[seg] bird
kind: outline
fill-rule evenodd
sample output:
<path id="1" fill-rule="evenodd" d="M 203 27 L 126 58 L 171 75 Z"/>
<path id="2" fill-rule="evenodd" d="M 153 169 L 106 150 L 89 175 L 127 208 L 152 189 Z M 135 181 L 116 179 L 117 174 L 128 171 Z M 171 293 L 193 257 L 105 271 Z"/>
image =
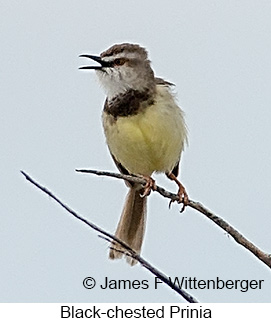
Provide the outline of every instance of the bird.
<path id="1" fill-rule="evenodd" d="M 177 182 L 179 202 L 183 204 L 182 212 L 189 201 L 188 195 L 185 188 L 177 178 L 179 171 L 179 166 L 181 155 L 187 142 L 187 128 L 184 117 L 184 113 L 177 103 L 172 88 L 174 84 L 156 76 L 151 66 L 147 50 L 139 44 L 122 43 L 113 45 L 98 56 L 86 54 L 79 55 L 97 62 L 93 65 L 81 66 L 80 69 L 87 70 L 95 70 L 99 80 L 106 93 L 106 98 L 102 114 L 102 122 L 108 148 L 114 162 L 122 174 L 139 176 L 147 182 L 144 186 L 126 181 L 129 189 L 116 231 L 115 236 L 129 246 L 135 252 L 140 255 L 145 230 L 147 197 L 151 191 L 156 189 L 156 183 L 152 177 L 152 173 L 163 173 L 171 180 Z M 124 257 L 130 265 L 135 265 L 138 261 L 126 253 L 124 247 L 112 241 L 109 253 L 109 259 L 116 259 Z"/>

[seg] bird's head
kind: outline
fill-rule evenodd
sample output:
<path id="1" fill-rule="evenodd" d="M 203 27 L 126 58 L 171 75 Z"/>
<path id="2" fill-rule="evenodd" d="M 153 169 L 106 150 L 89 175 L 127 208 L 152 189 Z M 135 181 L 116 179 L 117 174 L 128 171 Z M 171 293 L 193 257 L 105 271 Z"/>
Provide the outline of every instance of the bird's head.
<path id="1" fill-rule="evenodd" d="M 94 69 L 98 75 L 99 79 L 105 90 L 109 99 L 114 97 L 131 89 L 139 91 L 149 90 L 155 87 L 155 80 L 153 71 L 150 65 L 150 61 L 148 59 L 147 51 L 142 47 L 136 44 L 123 43 L 125 44 L 120 44 L 114 45 L 100 54 L 100 56 L 87 55 L 87 53 L 79 56 L 89 58 L 99 63 L 99 65 L 93 66 L 83 66 L 79 69 Z"/>

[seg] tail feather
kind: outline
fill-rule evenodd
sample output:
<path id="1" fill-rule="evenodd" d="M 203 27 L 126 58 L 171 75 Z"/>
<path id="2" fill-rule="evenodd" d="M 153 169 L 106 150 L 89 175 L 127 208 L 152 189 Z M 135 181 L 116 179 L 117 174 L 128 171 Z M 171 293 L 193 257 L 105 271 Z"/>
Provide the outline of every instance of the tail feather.
<path id="1" fill-rule="evenodd" d="M 136 187 L 131 187 L 127 195 L 126 199 L 119 223 L 116 231 L 115 236 L 131 247 L 135 252 L 140 253 L 142 245 L 145 228 L 146 214 L 146 197 L 140 197 L 141 191 L 135 188 Z M 125 255 L 125 249 L 117 243 L 112 243 L 109 255 L 109 258 L 114 259 L 120 258 L 125 256 L 127 261 L 130 265 L 135 265 L 137 261 L 130 257 Z"/>

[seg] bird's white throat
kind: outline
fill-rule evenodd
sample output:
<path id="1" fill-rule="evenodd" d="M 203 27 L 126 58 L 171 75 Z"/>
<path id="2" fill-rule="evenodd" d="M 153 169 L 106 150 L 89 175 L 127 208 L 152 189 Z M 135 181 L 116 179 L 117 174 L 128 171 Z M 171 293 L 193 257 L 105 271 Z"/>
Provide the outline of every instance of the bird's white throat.
<path id="1" fill-rule="evenodd" d="M 141 92 L 147 89 L 153 89 L 155 86 L 155 81 L 154 74 L 150 66 L 150 62 L 146 59 L 142 60 L 141 53 L 136 51 L 132 53 L 124 51 L 120 54 L 113 55 L 102 58 L 104 62 L 110 62 L 111 66 L 109 67 L 105 67 L 101 69 L 96 71 L 99 80 L 105 91 L 109 100 L 118 95 L 122 94 L 131 89 L 137 91 Z M 118 62 L 118 60 L 123 63 L 119 65 L 113 62 Z"/>

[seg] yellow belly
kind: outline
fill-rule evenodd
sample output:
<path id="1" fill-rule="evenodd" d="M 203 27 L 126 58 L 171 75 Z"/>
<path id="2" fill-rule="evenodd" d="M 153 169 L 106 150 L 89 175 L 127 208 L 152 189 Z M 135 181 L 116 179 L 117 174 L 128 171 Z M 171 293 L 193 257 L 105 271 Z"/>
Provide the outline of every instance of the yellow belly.
<path id="1" fill-rule="evenodd" d="M 137 115 L 125 117 L 119 117 L 113 122 L 111 117 L 104 113 L 103 116 L 103 123 L 108 146 L 113 156 L 132 174 L 150 175 L 154 172 L 168 172 L 172 170 L 179 160 L 186 140 L 186 129 L 183 117 L 182 112 L 176 104 L 171 96 L 166 92 L 161 92 L 157 98 L 156 103 Z"/>

